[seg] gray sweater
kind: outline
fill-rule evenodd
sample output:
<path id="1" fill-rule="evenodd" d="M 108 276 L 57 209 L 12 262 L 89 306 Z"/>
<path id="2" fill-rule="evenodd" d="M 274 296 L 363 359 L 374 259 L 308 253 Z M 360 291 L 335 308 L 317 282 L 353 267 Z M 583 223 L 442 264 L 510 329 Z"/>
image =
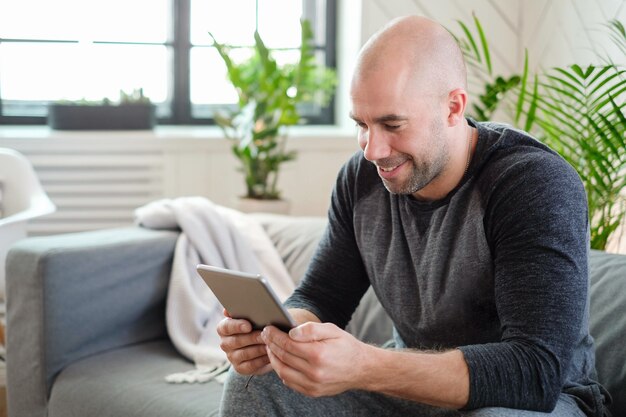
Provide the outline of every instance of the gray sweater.
<path id="1" fill-rule="evenodd" d="M 508 126 L 494 123 L 478 123 L 469 121 L 478 128 L 479 140 L 469 170 L 459 185 L 443 200 L 432 202 L 417 201 L 412 196 L 391 194 L 384 187 L 373 165 L 358 152 L 342 167 L 332 196 L 328 227 L 302 282 L 287 302 L 288 306 L 308 309 L 324 321 L 345 327 L 365 291 L 371 285 L 394 324 L 399 343 L 409 348 L 433 350 L 459 348 L 463 353 L 470 370 L 470 396 L 467 409 L 495 406 L 544 411 L 553 409 L 562 391 L 572 394 L 587 415 L 602 415 L 602 389 L 595 381 L 593 342 L 588 330 L 588 222 L 585 190 L 575 170 L 553 151 L 527 135 Z"/>

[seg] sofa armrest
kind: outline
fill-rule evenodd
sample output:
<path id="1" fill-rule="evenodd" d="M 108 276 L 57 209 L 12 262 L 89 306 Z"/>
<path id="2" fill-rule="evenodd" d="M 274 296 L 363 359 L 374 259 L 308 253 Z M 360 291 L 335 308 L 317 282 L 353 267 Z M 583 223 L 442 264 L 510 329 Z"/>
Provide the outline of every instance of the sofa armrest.
<path id="1" fill-rule="evenodd" d="M 166 337 L 165 318 L 165 301 L 177 233 L 172 231 L 156 231 L 134 227 L 128 228 L 24 239 L 12 247 L 7 256 L 7 393 L 10 415 L 44 416 L 47 399 L 55 377 L 66 366 L 75 361 L 102 351 L 148 340 Z"/>

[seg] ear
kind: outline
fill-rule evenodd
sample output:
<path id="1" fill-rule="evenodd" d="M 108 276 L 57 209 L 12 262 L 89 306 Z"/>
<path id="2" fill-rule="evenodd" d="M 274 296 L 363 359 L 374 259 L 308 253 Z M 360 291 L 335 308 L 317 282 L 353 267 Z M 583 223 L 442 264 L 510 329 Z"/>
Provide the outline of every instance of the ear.
<path id="1" fill-rule="evenodd" d="M 457 88 L 449 93 L 448 98 L 448 115 L 447 119 L 449 127 L 452 127 L 464 122 L 464 112 L 467 104 L 468 98 L 468 94 L 465 90 L 461 88 Z"/>

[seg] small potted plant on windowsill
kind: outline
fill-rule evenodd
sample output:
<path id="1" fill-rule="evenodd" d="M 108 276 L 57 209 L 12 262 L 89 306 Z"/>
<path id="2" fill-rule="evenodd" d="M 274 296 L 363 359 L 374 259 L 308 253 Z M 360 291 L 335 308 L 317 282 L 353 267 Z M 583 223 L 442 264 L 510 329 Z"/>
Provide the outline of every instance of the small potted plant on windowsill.
<path id="1" fill-rule="evenodd" d="M 313 36 L 309 21 L 301 20 L 301 43 L 298 62 L 294 64 L 278 65 L 258 33 L 254 34 L 255 42 L 252 56 L 244 61 L 236 62 L 230 56 L 231 47 L 220 43 L 210 34 L 216 48 L 227 68 L 228 78 L 238 93 L 238 105 L 236 110 L 232 111 L 225 110 L 214 113 L 216 122 L 222 129 L 227 138 L 233 142 L 232 151 L 240 161 L 245 180 L 246 195 L 241 198 L 248 201 L 239 206 L 243 211 L 277 211 L 271 208 L 262 208 L 256 203 L 263 201 L 283 206 L 282 212 L 286 204 L 281 198 L 281 194 L 277 187 L 279 170 L 282 163 L 293 160 L 296 156 L 295 152 L 286 150 L 287 133 L 283 130 L 287 126 L 298 124 L 301 120 L 298 104 L 307 102 L 326 106 L 332 96 L 336 82 L 335 71 L 315 62 L 314 48 L 312 44 Z M 251 202 L 255 203 L 252 208 L 246 208 Z"/>
<path id="2" fill-rule="evenodd" d="M 52 103 L 48 106 L 48 123 L 51 128 L 59 130 L 118 130 L 153 129 L 156 120 L 154 104 L 144 95 L 142 89 L 135 89 L 131 94 L 121 91 L 119 103 L 114 103 L 107 99 L 99 101 L 63 101 Z"/>

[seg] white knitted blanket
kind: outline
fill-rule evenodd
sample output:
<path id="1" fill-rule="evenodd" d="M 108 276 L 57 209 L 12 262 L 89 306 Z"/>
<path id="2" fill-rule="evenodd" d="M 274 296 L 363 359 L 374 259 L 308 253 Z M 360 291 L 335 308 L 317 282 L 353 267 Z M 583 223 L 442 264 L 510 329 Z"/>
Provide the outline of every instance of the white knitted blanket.
<path id="1" fill-rule="evenodd" d="M 260 273 L 266 277 L 280 299 L 284 301 L 291 293 L 295 286 L 278 253 L 261 225 L 246 214 L 215 204 L 203 197 L 184 197 L 175 199 L 164 199 L 150 203 L 135 210 L 135 223 L 145 227 L 155 229 L 166 229 L 181 228 L 181 233 L 176 244 L 166 304 L 166 321 L 169 337 L 180 353 L 194 362 L 197 368 L 193 371 L 174 374 L 166 376 L 167 382 L 206 382 L 227 369 L 226 355 L 219 347 L 219 338 L 216 332 L 216 326 L 223 317 L 222 307 L 213 294 L 196 272 L 197 264 L 202 263 L 252 273 Z"/>

